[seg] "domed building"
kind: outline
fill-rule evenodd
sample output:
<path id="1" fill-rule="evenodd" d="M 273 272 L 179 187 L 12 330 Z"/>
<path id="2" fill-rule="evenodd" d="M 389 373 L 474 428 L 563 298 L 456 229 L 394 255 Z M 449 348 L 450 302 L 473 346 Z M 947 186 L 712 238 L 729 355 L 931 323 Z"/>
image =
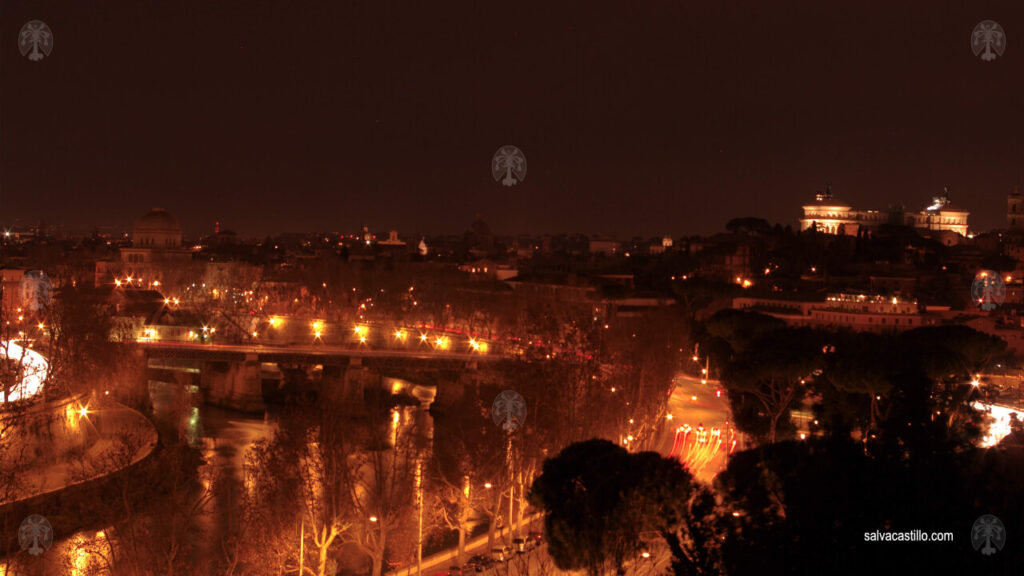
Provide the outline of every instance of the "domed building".
<path id="1" fill-rule="evenodd" d="M 814 202 L 804 205 L 800 222 L 801 230 L 814 229 L 822 233 L 836 235 L 853 235 L 857 236 L 874 229 L 883 224 L 894 224 L 912 227 L 929 236 L 936 236 L 946 245 L 957 243 L 956 236 L 967 236 L 969 211 L 953 204 L 947 189 L 942 195 L 934 197 L 931 204 L 926 209 L 916 213 L 908 212 L 902 207 L 894 206 L 886 211 L 854 209 L 851 205 L 836 198 L 829 186 L 824 193 L 817 194 Z"/>
<path id="2" fill-rule="evenodd" d="M 169 213 L 163 209 L 155 208 L 137 220 L 133 228 L 132 237 L 133 247 L 158 248 L 180 248 L 182 241 L 182 230 L 176 219 Z"/>
<path id="3" fill-rule="evenodd" d="M 182 229 L 176 218 L 163 209 L 155 208 L 138 219 L 133 227 L 132 234 L 132 247 L 121 249 L 122 262 L 135 265 L 147 264 L 162 260 L 177 260 L 190 258 L 189 252 L 182 249 Z"/>

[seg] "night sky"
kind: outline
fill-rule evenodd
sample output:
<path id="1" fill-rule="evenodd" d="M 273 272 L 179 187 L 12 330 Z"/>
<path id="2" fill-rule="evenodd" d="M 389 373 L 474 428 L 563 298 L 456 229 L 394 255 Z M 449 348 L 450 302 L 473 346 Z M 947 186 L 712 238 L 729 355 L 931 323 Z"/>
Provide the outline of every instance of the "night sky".
<path id="1" fill-rule="evenodd" d="M 390 2 L 214 1 L 0 0 L 0 225 L 45 223 L 86 230 L 96 225 L 124 228 L 153 206 L 172 211 L 191 235 L 212 230 L 214 220 L 246 237 L 277 231 L 352 231 L 362 224 L 407 233 L 463 232 L 478 213 L 499 233 L 577 232 L 653 236 L 717 232 L 731 217 L 753 215 L 795 226 L 801 204 L 830 181 L 836 194 L 858 207 L 880 209 L 897 202 L 919 211 L 945 186 L 971 213 L 972 229 L 984 230 L 1004 223 L 1005 196 L 1024 176 L 1024 2 L 842 2 L 683 2 Z M 492 180 L 489 163 L 494 151 L 507 143 L 523 149 L 529 165 L 526 181 L 509 189 Z M 1007 52 L 993 62 L 982 62 L 970 49 L 971 30 L 983 19 L 994 19 L 1007 31 Z M 54 52 L 38 63 L 18 52 L 17 32 L 30 19 L 44 20 L 54 32 Z"/>

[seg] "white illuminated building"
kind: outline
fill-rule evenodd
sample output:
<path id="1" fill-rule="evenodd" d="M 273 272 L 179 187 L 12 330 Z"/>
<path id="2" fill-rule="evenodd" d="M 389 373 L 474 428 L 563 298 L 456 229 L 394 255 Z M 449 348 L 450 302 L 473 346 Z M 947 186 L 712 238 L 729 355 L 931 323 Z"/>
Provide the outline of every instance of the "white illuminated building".
<path id="1" fill-rule="evenodd" d="M 940 196 L 934 197 L 931 204 L 920 212 L 907 212 L 900 208 L 894 208 L 886 211 L 870 210 L 855 210 L 851 205 L 839 200 L 828 187 L 825 193 L 817 194 L 814 202 L 803 206 L 800 222 L 801 230 L 815 229 L 825 234 L 859 236 L 885 223 L 909 226 L 918 229 L 952 232 L 967 237 L 969 212 L 953 204 L 947 191 Z"/>
<path id="2" fill-rule="evenodd" d="M 10 390 L 6 398 L 0 397 L 0 401 L 12 402 L 28 398 L 39 393 L 45 382 L 48 369 L 48 363 L 42 355 L 29 348 L 25 348 L 11 340 L 0 345 L 0 360 L 13 362 L 20 365 L 21 381 Z"/>

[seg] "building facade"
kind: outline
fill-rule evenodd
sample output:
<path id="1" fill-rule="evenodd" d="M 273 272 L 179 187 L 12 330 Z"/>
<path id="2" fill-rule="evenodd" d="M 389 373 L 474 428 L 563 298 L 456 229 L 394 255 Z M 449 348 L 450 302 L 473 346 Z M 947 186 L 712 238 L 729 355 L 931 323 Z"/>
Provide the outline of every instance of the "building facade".
<path id="1" fill-rule="evenodd" d="M 136 221 L 132 231 L 132 246 L 121 250 L 122 263 L 133 265 L 146 265 L 165 260 L 177 261 L 190 259 L 190 252 L 182 249 L 182 230 L 176 219 L 163 209 L 153 209 Z"/>
<path id="2" fill-rule="evenodd" d="M 953 204 L 947 190 L 943 195 L 934 197 L 931 205 L 919 212 L 908 212 L 901 207 L 894 207 L 887 211 L 867 210 L 856 210 L 850 205 L 836 198 L 828 187 L 825 193 L 817 193 L 815 201 L 803 206 L 800 222 L 801 230 L 815 229 L 826 234 L 859 236 L 884 224 L 902 225 L 924 230 L 952 232 L 967 237 L 969 212 Z"/>
<path id="3" fill-rule="evenodd" d="M 742 297 L 733 299 L 732 307 L 736 309 L 755 311 L 781 319 L 791 326 L 826 327 L 876 332 L 909 330 L 928 324 L 927 317 L 922 314 L 916 300 L 876 294 L 844 293 L 828 294 L 824 301 L 800 301 L 765 298 Z"/>
<path id="4" fill-rule="evenodd" d="M 1018 229 L 1024 226 L 1024 196 L 1022 196 L 1016 187 L 1013 192 L 1007 196 L 1007 227 L 1013 229 Z"/>

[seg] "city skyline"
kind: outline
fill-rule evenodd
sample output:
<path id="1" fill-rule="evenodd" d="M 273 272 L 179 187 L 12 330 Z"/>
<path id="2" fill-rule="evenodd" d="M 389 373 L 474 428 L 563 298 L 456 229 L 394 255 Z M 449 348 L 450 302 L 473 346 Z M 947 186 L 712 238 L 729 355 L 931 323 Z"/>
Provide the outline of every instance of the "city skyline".
<path id="1" fill-rule="evenodd" d="M 463 230 L 478 213 L 499 233 L 585 232 L 618 236 L 704 234 L 720 231 L 731 217 L 752 215 L 796 226 L 800 205 L 831 182 L 838 196 L 856 205 L 919 207 L 948 186 L 954 199 L 971 211 L 972 229 L 987 230 L 1005 222 L 1005 197 L 1021 180 L 1023 111 L 1015 104 L 1022 85 L 1014 39 L 1024 25 L 1020 7 L 996 2 L 979 9 L 947 2 L 919 12 L 912 7 L 825 7 L 797 2 L 786 11 L 761 7 L 633 7 L 630 11 L 568 5 L 535 10 L 524 4 L 511 13 L 492 7 L 345 8 L 305 3 L 285 9 L 264 5 L 224 7 L 189 2 L 143 10 L 118 1 L 92 7 L 42 2 L 0 7 L 8 47 L 0 52 L 7 88 L 0 97 L 0 203 L 4 220 L 88 229 L 97 224 L 128 228 L 137 216 L 158 205 L 176 214 L 189 235 L 209 229 L 217 219 L 243 236 L 258 237 L 274 231 L 348 230 L 364 224 L 431 234 Z M 990 17 L 1006 29 L 1008 49 L 997 59 L 985 62 L 972 53 L 969 40 L 974 25 Z M 21 56 L 14 40 L 20 27 L 35 18 L 53 29 L 54 52 L 38 62 Z M 504 145 L 517 145 L 529 161 L 529 176 L 506 187 L 491 176 L 490 157 Z"/>
<path id="2" fill-rule="evenodd" d="M 71 574 L 78 576 L 646 576 L 1010 572 L 1024 564 L 1024 210 L 1024 4 L 1002 0 L 835 4 L 798 0 L 771 2 L 372 2 L 240 0 L 0 0 L 0 546 L 0 576 Z"/>

